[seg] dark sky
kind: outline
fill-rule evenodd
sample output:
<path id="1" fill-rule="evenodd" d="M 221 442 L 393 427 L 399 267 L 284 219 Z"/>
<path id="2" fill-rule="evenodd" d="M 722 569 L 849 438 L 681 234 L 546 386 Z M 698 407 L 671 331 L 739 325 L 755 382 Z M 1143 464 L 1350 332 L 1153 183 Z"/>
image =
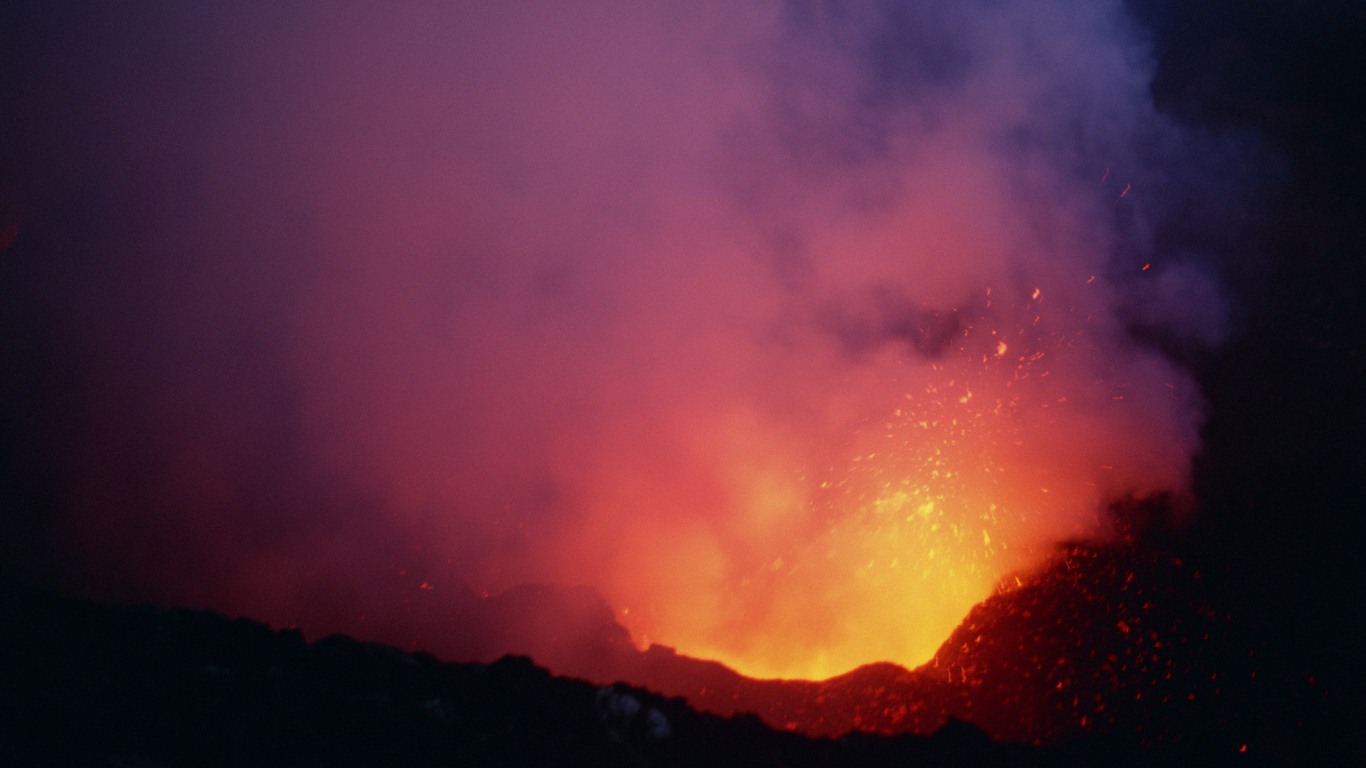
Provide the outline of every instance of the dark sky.
<path id="1" fill-rule="evenodd" d="M 706 3 L 679 10 L 653 3 L 400 5 L 377 10 L 364 3 L 9 3 L 0 20 L 0 255 L 6 563 L 10 581 L 114 599 L 196 604 L 324 630 L 421 587 L 493 593 L 528 581 L 592 586 L 641 643 L 656 640 L 757 673 L 823 675 L 879 659 L 918 664 L 1002 575 L 1036 562 L 1061 538 L 1106 534 L 1105 506 L 1121 497 L 1172 495 L 1184 545 L 1216 565 L 1236 595 L 1288 624 L 1325 621 L 1332 604 L 1304 593 L 1353 582 L 1360 525 L 1361 330 L 1362 10 L 1349 3 L 980 2 Z M 889 594 L 914 609 L 887 612 Z"/>

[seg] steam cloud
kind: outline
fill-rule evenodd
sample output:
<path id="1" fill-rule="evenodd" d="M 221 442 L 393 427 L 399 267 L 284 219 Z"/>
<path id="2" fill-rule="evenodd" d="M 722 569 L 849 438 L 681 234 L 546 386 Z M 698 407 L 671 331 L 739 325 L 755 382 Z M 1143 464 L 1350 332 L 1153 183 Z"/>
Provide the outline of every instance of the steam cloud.
<path id="1" fill-rule="evenodd" d="M 637 635 L 770 674 L 824 674 L 879 657 L 916 664 L 991 585 L 1063 537 L 1096 533 L 1109 500 L 1185 489 L 1202 410 L 1194 381 L 1153 344 L 1217 344 L 1229 324 L 1215 264 L 1198 252 L 1168 248 L 1163 226 L 1211 198 L 1226 198 L 1236 150 L 1178 127 L 1153 110 L 1144 37 L 1116 1 L 953 3 L 417 3 L 381 9 L 349 2 L 111 8 L 51 32 L 70 60 L 31 58 L 29 167 L 12 182 L 35 215 L 7 257 L 24 260 L 41 337 L 64 371 L 44 446 L 61 489 L 52 523 L 64 566 L 110 593 L 206 604 L 306 626 L 335 624 L 399 595 L 396 569 L 429 575 L 430 587 L 497 592 L 528 581 L 592 585 Z"/>

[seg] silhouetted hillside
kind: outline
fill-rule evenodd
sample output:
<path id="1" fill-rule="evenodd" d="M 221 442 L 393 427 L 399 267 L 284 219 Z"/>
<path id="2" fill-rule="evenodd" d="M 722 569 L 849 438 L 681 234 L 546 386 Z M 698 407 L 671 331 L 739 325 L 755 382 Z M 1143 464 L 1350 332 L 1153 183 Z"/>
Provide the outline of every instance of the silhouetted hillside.
<path id="1" fill-rule="evenodd" d="M 1061 548 L 1047 567 L 1015 580 L 974 609 L 928 664 L 912 671 L 890 664 L 872 664 L 825 681 L 751 680 L 718 663 L 691 658 L 657 645 L 641 653 L 610 641 L 617 633 L 606 631 L 594 644 L 605 652 L 589 656 L 567 654 L 568 645 L 546 662 L 554 670 L 602 683 L 621 680 L 688 701 L 695 708 L 722 716 L 752 711 L 773 728 L 832 738 L 853 730 L 881 734 L 931 734 L 951 721 L 970 721 L 994 739 L 1042 744 L 1068 743 L 1082 738 L 1113 737 L 1125 743 L 1172 746 L 1217 755 L 1261 754 L 1292 762 L 1316 757 L 1347 762 L 1362 749 L 1351 723 L 1350 692 L 1315 673 L 1322 660 L 1290 660 L 1270 654 L 1265 626 L 1228 608 L 1225 594 L 1200 567 L 1175 554 L 1175 548 L 1141 539 L 1104 543 L 1075 543 Z M 530 604 L 548 612 L 555 591 L 543 589 L 519 612 L 533 619 Z M 503 616 L 512 598 L 503 595 L 490 617 Z M 572 603 L 585 596 L 564 594 Z"/>
<path id="2" fill-rule="evenodd" d="M 7 765 L 169 766 L 432 765 L 706 765 L 711 766 L 1208 764 L 1236 757 L 1238 765 L 1261 762 L 1193 747 L 1145 749 L 1118 739 L 1086 739 L 1047 748 L 995 743 L 976 727 L 954 719 L 929 737 L 853 735 L 831 741 L 773 730 L 751 715 L 726 718 L 696 713 L 683 702 L 624 685 L 603 686 L 556 677 L 522 657 L 507 657 L 493 664 L 445 664 L 428 655 L 332 636 L 310 644 L 298 633 L 200 611 L 116 607 L 32 596 L 7 601 L 2 745 Z"/>

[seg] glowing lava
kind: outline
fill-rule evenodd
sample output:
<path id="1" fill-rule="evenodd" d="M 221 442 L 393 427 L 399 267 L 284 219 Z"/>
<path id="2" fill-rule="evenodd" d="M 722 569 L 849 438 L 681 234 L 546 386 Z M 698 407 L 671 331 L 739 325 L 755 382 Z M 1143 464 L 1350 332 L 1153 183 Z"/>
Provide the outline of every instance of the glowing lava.
<path id="1" fill-rule="evenodd" d="M 880 659 L 914 667 L 928 660 L 969 611 L 1013 573 L 1039 561 L 1054 540 L 1096 530 L 1099 509 L 1131 478 L 1115 478 L 1116 456 L 1142 456 L 1156 449 L 1154 431 L 1135 428 L 1121 440 L 1087 434 L 1098 408 L 1115 415 L 1130 407 L 1111 385 L 1089 369 L 1086 332 L 1049 335 L 1036 320 L 1042 293 L 1035 287 L 1002 316 L 988 295 L 962 310 L 952 341 L 934 361 L 903 353 L 894 361 L 906 374 L 883 420 L 864 424 L 848 441 L 846 462 L 776 482 L 742 512 L 764 536 L 752 536 L 740 546 L 702 525 L 684 526 L 667 536 L 630 536 L 640 571 L 652 567 L 665 576 L 618 587 L 613 596 L 631 606 L 620 616 L 639 643 L 663 642 L 691 655 L 716 659 L 750 676 L 822 679 Z M 1005 320 L 1020 320 L 1008 334 L 994 329 Z M 785 517 L 772 506 L 798 503 Z"/>

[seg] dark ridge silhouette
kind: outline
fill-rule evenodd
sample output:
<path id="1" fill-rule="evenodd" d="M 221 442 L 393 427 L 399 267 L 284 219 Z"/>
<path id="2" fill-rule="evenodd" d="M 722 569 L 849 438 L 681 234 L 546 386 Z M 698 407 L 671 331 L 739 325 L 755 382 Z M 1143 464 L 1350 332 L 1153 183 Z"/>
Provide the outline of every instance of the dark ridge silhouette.
<path id="1" fill-rule="evenodd" d="M 5 678 L 0 697 L 5 726 L 0 732 L 7 765 L 173 766 L 424 765 L 590 765 L 599 766 L 1074 765 L 1273 764 L 1255 756 L 1214 750 L 1207 744 L 1145 746 L 1116 736 L 1079 738 L 1049 747 L 1002 743 L 974 724 L 954 717 L 928 736 L 852 734 L 833 740 L 773 730 L 753 715 L 718 716 L 699 713 L 682 701 L 623 684 L 601 685 L 554 676 L 525 657 L 507 656 L 491 664 L 443 664 L 432 656 L 334 635 L 310 644 L 296 631 L 274 631 L 262 624 L 203 611 L 113 606 L 28 594 L 5 600 Z M 881 664 L 855 674 L 903 673 Z"/>
<path id="2" fill-rule="evenodd" d="M 1114 541 L 1063 544 L 1042 570 L 1005 579 L 997 593 L 975 608 L 929 663 L 911 671 L 889 663 L 867 665 L 826 681 L 750 679 L 717 662 L 688 657 L 660 644 L 638 651 L 603 599 L 590 589 L 527 585 L 485 598 L 447 584 L 436 590 L 416 590 L 412 603 L 368 611 L 366 621 L 344 626 L 305 625 L 307 632 L 341 632 L 462 663 L 492 663 L 508 653 L 527 656 L 556 674 L 608 686 L 620 681 L 685 701 L 694 709 L 724 718 L 748 713 L 769 728 L 829 739 L 850 733 L 931 735 L 952 721 L 971 722 L 991 740 L 1064 745 L 1080 739 L 1113 738 L 1123 743 L 1209 751 L 1216 755 L 1255 753 L 1292 761 L 1299 752 L 1352 756 L 1363 751 L 1351 719 L 1359 710 L 1349 676 L 1336 671 L 1346 660 L 1297 653 L 1260 611 L 1247 609 L 1236 573 L 1188 542 L 1190 535 L 1175 527 L 1169 502 L 1162 498 L 1122 501 L 1112 509 Z M 433 633 L 435 626 L 457 626 L 456 632 Z M 334 640 L 317 644 L 324 653 Z"/>
<path id="3" fill-rule="evenodd" d="M 753 680 L 718 664 L 680 655 L 665 647 L 549 662 L 552 669 L 599 682 L 622 680 L 689 701 L 693 707 L 719 715 L 753 712 L 771 727 L 831 738 L 850 732 L 930 734 L 953 721 L 970 721 L 992 739 L 1043 744 L 1066 743 L 1080 738 L 1107 737 L 1148 745 L 1174 745 L 1221 754 L 1270 753 L 1287 760 L 1310 748 L 1348 756 L 1358 750 L 1352 730 L 1333 720 L 1333 713 L 1348 711 L 1349 691 L 1319 681 L 1309 660 L 1287 665 L 1284 659 L 1268 659 L 1265 634 L 1254 621 L 1224 608 L 1222 594 L 1200 567 L 1142 538 L 1107 543 L 1073 543 L 1061 548 L 1046 569 L 1014 580 L 974 609 L 928 664 L 912 671 L 890 664 L 872 664 L 825 681 Z M 1172 534 L 1157 530 L 1148 535 L 1161 541 Z"/>

